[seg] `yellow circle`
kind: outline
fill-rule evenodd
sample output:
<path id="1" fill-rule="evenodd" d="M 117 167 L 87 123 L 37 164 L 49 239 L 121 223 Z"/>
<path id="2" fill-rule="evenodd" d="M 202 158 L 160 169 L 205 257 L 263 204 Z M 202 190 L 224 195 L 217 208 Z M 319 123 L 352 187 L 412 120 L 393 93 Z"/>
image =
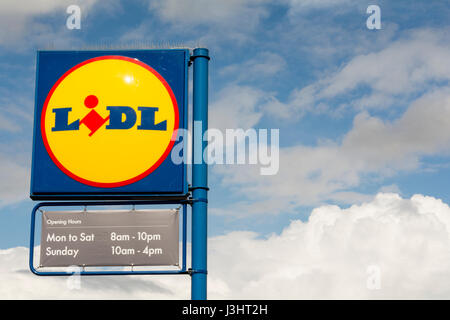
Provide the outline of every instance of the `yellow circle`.
<path id="1" fill-rule="evenodd" d="M 49 95 L 44 106 L 42 123 L 43 127 L 43 138 L 47 149 L 54 162 L 67 174 L 73 178 L 88 185 L 104 187 L 113 187 L 125 185 L 141 179 L 152 171 L 164 160 L 173 144 L 172 135 L 178 127 L 178 111 L 176 101 L 170 88 L 163 78 L 154 70 L 145 64 L 134 59 L 116 56 L 104 56 L 85 61 L 67 72 L 55 85 Z M 108 129 L 110 112 L 107 107 L 130 107 L 136 115 L 136 121 L 130 129 Z M 154 124 L 166 123 L 165 130 L 138 129 L 142 122 L 142 112 L 138 107 L 158 108 L 154 113 Z M 66 127 L 73 129 L 76 125 L 69 126 L 79 120 L 78 130 L 54 130 L 57 112 L 61 108 L 71 108 L 66 119 L 60 115 Z M 99 103 L 93 108 L 89 108 L 84 104 L 87 96 L 96 96 Z M 122 115 L 121 121 L 127 121 L 126 116 Z M 93 132 L 92 127 L 98 128 Z"/>

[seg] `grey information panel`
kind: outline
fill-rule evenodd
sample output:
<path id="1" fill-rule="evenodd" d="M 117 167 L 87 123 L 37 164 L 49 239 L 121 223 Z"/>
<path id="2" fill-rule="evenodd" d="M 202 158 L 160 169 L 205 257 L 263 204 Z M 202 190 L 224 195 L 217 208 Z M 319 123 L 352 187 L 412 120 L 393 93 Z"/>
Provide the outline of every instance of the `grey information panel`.
<path id="1" fill-rule="evenodd" d="M 174 209 L 166 210 L 127 210 L 63 211 L 47 211 L 42 213 L 42 226 L 40 256 L 40 267 L 89 266 L 173 266 L 179 264 L 179 211 Z"/>

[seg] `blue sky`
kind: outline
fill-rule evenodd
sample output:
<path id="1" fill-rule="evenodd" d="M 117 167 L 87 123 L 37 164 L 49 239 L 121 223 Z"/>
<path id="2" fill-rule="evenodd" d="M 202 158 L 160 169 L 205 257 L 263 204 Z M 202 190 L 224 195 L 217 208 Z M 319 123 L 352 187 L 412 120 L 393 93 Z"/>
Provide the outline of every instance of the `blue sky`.
<path id="1" fill-rule="evenodd" d="M 8 35 L 1 43 L 0 61 L 1 79 L 0 85 L 3 129 L 0 136 L 3 152 L 9 161 L 14 161 L 28 176 L 31 147 L 31 124 L 34 96 L 34 74 L 36 50 L 44 48 L 68 49 L 111 46 L 158 46 L 183 44 L 188 47 L 205 46 L 211 50 L 210 84 L 211 122 L 215 124 L 215 109 L 224 108 L 228 95 L 236 95 L 233 104 L 247 91 L 255 93 L 254 101 L 247 101 L 250 119 L 253 113 L 260 115 L 247 123 L 237 120 L 233 125 L 245 128 L 280 128 L 280 148 L 294 148 L 299 145 L 314 148 L 323 143 L 339 143 L 352 128 L 354 119 L 362 110 L 382 121 L 392 122 L 401 117 L 412 101 L 429 91 L 448 85 L 448 77 L 431 76 L 419 82 L 418 91 L 385 93 L 392 102 L 381 108 L 373 107 L 347 106 L 377 91 L 368 83 L 358 78 L 359 84 L 327 99 L 315 101 L 316 105 L 307 107 L 298 106 L 292 95 L 308 86 L 316 85 L 331 75 L 337 74 L 358 57 L 379 53 L 419 32 L 443 33 L 435 45 L 447 45 L 439 42 L 447 36 L 449 8 L 444 1 L 417 2 L 413 5 L 406 1 L 382 1 L 377 3 L 382 8 L 382 30 L 367 30 L 365 23 L 368 16 L 365 11 L 370 2 L 361 1 L 295 2 L 284 1 L 277 4 L 263 1 L 239 1 L 221 6 L 219 1 L 212 1 L 204 13 L 196 10 L 194 5 L 178 8 L 172 2 L 114 1 L 107 4 L 94 1 L 79 3 L 82 10 L 82 30 L 68 30 L 65 26 L 67 15 L 63 3 L 42 10 L 44 14 L 21 12 L 23 24 L 16 33 Z M 211 203 L 210 234 L 214 236 L 233 230 L 251 230 L 267 234 L 280 231 L 293 218 L 306 219 L 313 206 L 324 203 L 353 204 L 350 199 L 335 199 L 328 194 L 319 200 L 298 202 L 294 207 L 282 205 L 279 212 L 260 212 L 253 214 L 214 214 L 214 207 L 232 212 L 234 203 L 258 201 L 258 195 L 245 194 L 239 186 L 223 183 L 224 175 L 211 168 Z M 345 186 L 342 191 L 362 194 L 358 202 L 386 187 L 408 197 L 416 193 L 433 195 L 449 203 L 449 196 L 446 187 L 449 176 L 448 157 L 440 152 L 417 158 L 421 163 L 411 170 L 400 165 L 387 175 L 376 171 L 358 173 L 360 181 Z M 1 209 L 1 225 L 5 227 L 0 244 L 2 248 L 26 244 L 28 231 L 26 218 L 32 206 L 22 182 L 15 182 L 19 186 L 15 195 L 8 195 Z M 286 117 L 273 115 L 282 113 L 273 100 L 288 107 L 290 114 Z M 231 106 L 239 113 L 239 106 Z M 360 74 L 364 74 L 366 69 L 359 69 Z"/>
<path id="2" fill-rule="evenodd" d="M 41 1 L 23 6 L 20 1 L 7 1 L 0 5 L 0 134 L 0 250 L 27 245 L 29 232 L 29 218 L 33 203 L 28 197 L 34 100 L 36 50 L 119 47 L 137 47 L 181 45 L 191 48 L 202 46 L 209 48 L 212 58 L 210 64 L 210 126 L 222 128 L 278 128 L 280 132 L 280 170 L 276 176 L 260 176 L 258 166 L 215 165 L 210 170 L 210 198 L 209 233 L 211 237 L 225 236 L 234 231 L 253 231 L 260 239 L 281 233 L 294 219 L 306 222 L 313 209 L 326 205 L 337 205 L 344 209 L 370 202 L 378 192 L 395 193 L 405 199 L 417 194 L 433 197 L 449 204 L 450 158 L 450 62 L 449 30 L 450 3 L 446 1 L 415 1 L 285 0 L 277 2 L 262 0 L 114 1 Z M 82 11 L 81 30 L 68 30 L 65 25 L 67 17 L 65 10 L 69 4 L 79 4 Z M 381 30 L 368 30 L 366 26 L 368 4 L 378 4 L 381 9 Z"/>

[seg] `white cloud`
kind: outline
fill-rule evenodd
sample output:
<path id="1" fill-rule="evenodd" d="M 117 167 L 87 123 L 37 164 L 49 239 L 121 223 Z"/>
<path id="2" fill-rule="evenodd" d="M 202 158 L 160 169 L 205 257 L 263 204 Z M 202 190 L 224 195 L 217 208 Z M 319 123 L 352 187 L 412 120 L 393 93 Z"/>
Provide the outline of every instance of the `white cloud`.
<path id="1" fill-rule="evenodd" d="M 269 2 L 266 0 L 230 0 L 226 1 L 216 0 L 189 0 L 185 1 L 171 0 L 158 0 L 149 2 L 150 8 L 155 10 L 165 19 L 169 21 L 184 24 L 198 24 L 207 23 L 220 24 L 229 23 L 234 21 L 244 23 L 251 21 L 256 24 L 260 17 L 266 15 L 266 10 L 260 5 Z M 239 20 L 245 16 L 245 21 Z"/>
<path id="2" fill-rule="evenodd" d="M 379 194 L 376 198 L 366 203 L 345 209 L 334 206 L 324 206 L 314 209 L 308 221 L 295 220 L 279 234 L 263 238 L 252 232 L 238 231 L 209 239 L 209 266 L 208 287 L 210 299 L 429 299 L 449 299 L 450 292 L 450 207 L 440 200 L 418 194 L 409 199 L 403 199 L 395 194 Z M 81 290 L 67 290 L 65 278 L 47 277 L 36 277 L 27 270 L 27 250 L 23 248 L 0 250 L 0 297 L 8 299 L 26 298 L 89 299 L 119 298 L 156 299 L 189 298 L 189 278 L 176 276 L 110 277 L 83 277 Z M 367 283 L 371 276 L 369 266 L 376 266 L 380 271 L 380 290 L 368 290 Z"/>
<path id="3" fill-rule="evenodd" d="M 29 181 L 30 179 L 28 167 L 20 163 L 19 159 L 13 159 L 4 155 L 0 154 L 0 207 L 9 204 L 17 202 L 28 198 L 29 192 Z"/>
<path id="4" fill-rule="evenodd" d="M 221 69 L 219 72 L 222 75 L 234 77 L 238 80 L 252 80 L 263 79 L 267 80 L 267 76 L 268 77 L 275 75 L 286 67 L 286 62 L 283 57 L 277 54 L 270 52 L 262 52 L 255 57 L 242 63 L 229 65 Z"/>
<path id="5" fill-rule="evenodd" d="M 347 5 L 351 3 L 351 0 L 289 0 L 290 10 L 291 13 L 299 13 L 311 10 L 312 9 L 327 9 L 339 6 Z"/>
<path id="6" fill-rule="evenodd" d="M 295 121 L 301 119 L 306 113 L 313 112 L 319 112 L 324 109 L 321 104 L 315 105 L 316 101 L 314 88 L 310 86 L 307 86 L 301 89 L 294 89 L 290 94 L 287 102 L 284 103 L 280 101 L 274 96 L 272 95 L 266 104 L 262 108 L 265 112 L 267 114 L 276 119 L 280 119 L 284 121 Z"/>
<path id="7" fill-rule="evenodd" d="M 385 122 L 366 113 L 359 114 L 355 119 L 353 129 L 345 137 L 342 146 L 343 150 L 351 157 L 360 157 L 369 168 L 378 168 L 388 164 L 393 169 L 403 166 L 408 167 L 415 167 L 420 155 L 430 155 L 449 151 L 450 133 L 449 127 L 450 123 L 450 92 L 447 88 L 436 92 L 431 92 L 414 101 L 408 109 L 399 119 L 392 122 Z"/>
<path id="8" fill-rule="evenodd" d="M 26 2 L 13 0 L 2 0 L 0 3 L 0 45 L 8 44 L 10 46 L 16 44 L 21 43 L 26 39 L 48 44 L 48 41 L 65 41 L 56 35 L 55 29 L 60 31 L 66 29 L 65 22 L 61 24 L 60 28 L 56 28 L 45 23 L 36 21 L 36 18 L 57 12 L 60 12 L 61 16 L 67 17 L 66 8 L 70 5 L 74 4 L 79 5 L 82 9 L 82 15 L 83 17 L 97 0 L 61 0 L 57 1 L 51 0 L 35 0 Z"/>
<path id="9" fill-rule="evenodd" d="M 330 16 L 334 16 L 353 10 L 358 14 L 362 10 L 361 7 L 363 7 L 365 3 L 356 2 L 351 0 L 286 0 L 288 7 L 288 16 L 292 19 L 304 19 L 306 16 L 308 14 L 319 11 L 329 13 Z"/>
<path id="10" fill-rule="evenodd" d="M 241 202 L 241 211 L 252 213 L 277 213 L 284 210 L 292 211 L 298 205 L 315 205 L 331 199 L 344 201 L 346 195 L 351 203 L 358 197 L 364 200 L 366 196 L 349 193 L 350 189 L 358 187 L 368 174 L 375 174 L 379 178 L 393 175 L 398 172 L 421 168 L 421 158 L 425 156 L 448 155 L 450 150 L 450 90 L 442 89 L 425 95 L 413 102 L 409 108 L 399 119 L 390 122 L 371 116 L 364 112 L 355 117 L 352 129 L 343 137 L 341 142 L 333 141 L 325 141 L 314 147 L 301 145 L 282 148 L 280 152 L 280 170 L 276 176 L 260 176 L 257 166 L 215 166 L 214 171 L 222 176 L 222 183 L 226 186 L 232 187 L 236 194 L 246 194 L 250 202 Z M 256 201 L 260 205 L 251 205 Z"/>
<path id="11" fill-rule="evenodd" d="M 20 92 L 20 90 L 24 90 L 25 87 L 31 91 L 33 87 L 28 85 L 27 80 L 19 76 L 17 76 L 11 86 L 0 86 L 0 132 L 3 131 L 15 133 L 27 131 L 31 134 L 31 129 L 33 121 L 33 110 L 34 102 L 29 95 L 24 93 L 19 95 L 13 94 L 15 91 Z"/>
<path id="12" fill-rule="evenodd" d="M 22 93 L 25 87 L 26 79 L 17 78 L 22 85 L 13 84 L 12 89 L 0 88 L 0 207 L 27 199 L 29 194 L 30 171 L 29 166 L 31 163 L 31 151 L 33 119 L 33 108 L 34 102 L 27 95 Z M 14 91 L 21 92 L 19 95 L 10 95 Z"/>
<path id="13" fill-rule="evenodd" d="M 255 42 L 255 38 L 251 36 L 261 24 L 262 19 L 269 15 L 269 11 L 266 5 L 270 1 L 266 0 L 185 0 L 181 1 L 175 0 L 153 0 L 148 2 L 150 11 L 155 13 L 155 17 L 169 23 L 168 28 L 164 31 L 167 37 L 178 37 L 181 33 L 185 42 L 190 45 L 197 47 L 203 46 L 217 49 L 221 47 L 225 50 L 230 49 L 230 43 L 233 47 L 241 45 L 248 45 L 249 42 Z"/>
<path id="14" fill-rule="evenodd" d="M 262 116 L 262 112 L 258 110 L 258 106 L 262 104 L 262 101 L 266 98 L 267 94 L 261 90 L 247 86 L 240 86 L 231 84 L 221 90 L 217 95 L 215 99 L 210 105 L 210 118 L 209 127 L 223 130 L 227 128 L 250 128 L 257 124 Z"/>
<path id="15" fill-rule="evenodd" d="M 341 70 L 330 78 L 322 89 L 319 96 L 326 98 L 334 97 L 354 89 L 361 85 L 371 86 L 372 91 L 389 95 L 408 94 L 419 90 L 423 90 L 423 86 L 433 82 L 448 81 L 450 77 L 450 48 L 445 33 L 437 32 L 430 30 L 421 30 L 412 35 L 412 38 L 395 42 L 385 49 L 379 52 L 355 57 Z"/>
<path id="16" fill-rule="evenodd" d="M 368 195 L 355 192 L 354 188 L 358 187 L 370 175 L 377 178 L 379 183 L 387 176 L 392 176 L 401 171 L 408 171 L 428 168 L 420 161 L 425 156 L 448 155 L 450 142 L 450 92 L 447 87 L 450 76 L 450 48 L 440 31 L 420 30 L 413 33 L 410 38 L 397 41 L 377 53 L 357 56 L 342 67 L 340 71 L 309 86 L 293 90 L 286 103 L 279 102 L 271 93 L 265 93 L 257 104 L 247 109 L 246 117 L 258 121 L 266 114 L 272 119 L 282 116 L 282 120 L 297 120 L 308 112 L 340 112 L 329 108 L 329 104 L 344 97 L 350 106 L 355 107 L 358 112 L 353 122 L 353 128 L 343 136 L 318 142 L 317 146 L 298 145 L 280 149 L 280 172 L 274 176 L 260 176 L 257 167 L 246 166 L 215 167 L 214 171 L 220 175 L 224 185 L 231 188 L 235 194 L 246 195 L 247 199 L 234 204 L 233 211 L 223 207 L 217 212 L 275 213 L 294 210 L 298 205 L 316 205 L 331 200 L 341 203 L 352 203 L 366 200 Z M 380 108 L 390 105 L 400 110 L 409 104 L 409 108 L 397 119 L 388 121 L 371 115 L 363 109 Z M 356 89 L 366 85 L 369 93 L 365 95 Z"/>
<path id="17" fill-rule="evenodd" d="M 379 190 L 380 193 L 394 193 L 401 194 L 401 191 L 397 184 L 392 184 L 390 185 L 386 185 L 381 187 Z"/>
<path id="18" fill-rule="evenodd" d="M 406 101 L 435 87 L 447 86 L 450 79 L 450 46 L 447 40 L 447 32 L 440 30 L 425 29 L 412 31 L 409 36 L 391 43 L 385 48 L 379 51 L 355 56 L 336 72 L 300 89 L 294 89 L 286 102 L 282 102 L 274 97 L 265 107 L 270 114 L 288 119 L 297 120 L 303 116 L 305 112 L 332 113 L 338 113 L 343 109 L 351 107 L 357 110 L 384 109 L 382 108 L 401 106 Z M 332 106 L 343 97 L 347 100 L 344 104 L 337 108 Z M 277 112 L 281 108 L 283 113 Z"/>
<path id="19" fill-rule="evenodd" d="M 20 131 L 20 127 L 15 122 L 4 115 L 0 114 L 0 131 L 14 132 L 18 132 Z"/>

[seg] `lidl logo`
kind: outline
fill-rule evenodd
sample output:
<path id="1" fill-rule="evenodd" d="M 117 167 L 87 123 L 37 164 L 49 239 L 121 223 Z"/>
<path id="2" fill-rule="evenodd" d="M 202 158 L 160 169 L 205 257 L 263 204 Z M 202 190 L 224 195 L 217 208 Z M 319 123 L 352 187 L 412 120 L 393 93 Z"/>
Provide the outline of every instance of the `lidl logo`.
<path id="1" fill-rule="evenodd" d="M 45 147 L 53 162 L 66 174 L 74 179 L 87 185 L 106 188 L 118 187 L 130 184 L 147 176 L 163 162 L 170 152 L 174 142 L 179 123 L 179 118 L 177 102 L 169 85 L 153 68 L 138 60 L 121 56 L 101 56 L 83 62 L 70 69 L 53 86 L 44 103 L 41 119 L 41 131 Z"/>

